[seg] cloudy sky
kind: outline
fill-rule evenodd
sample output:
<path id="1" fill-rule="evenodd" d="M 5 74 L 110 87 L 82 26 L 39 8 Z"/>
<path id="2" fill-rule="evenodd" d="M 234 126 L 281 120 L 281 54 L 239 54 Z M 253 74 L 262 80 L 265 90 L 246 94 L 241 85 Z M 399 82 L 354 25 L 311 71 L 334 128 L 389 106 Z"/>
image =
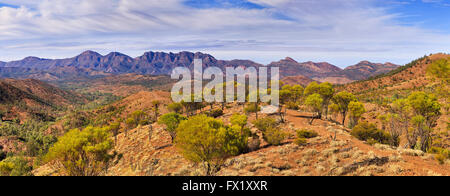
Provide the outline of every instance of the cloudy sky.
<path id="1" fill-rule="evenodd" d="M 450 52 L 450 0 L 94 0 L 0 0 L 0 62 L 21 59 L 27 56 L 50 58 L 72 57 L 86 50 L 94 50 L 104 54 L 114 51 L 121 52 L 134 57 L 141 55 L 146 51 L 197 51 L 209 53 L 220 59 L 249 59 L 261 63 L 268 63 L 289 56 L 299 61 L 326 61 L 342 67 L 354 64 L 362 60 L 403 64 L 426 54 L 440 52 Z"/>

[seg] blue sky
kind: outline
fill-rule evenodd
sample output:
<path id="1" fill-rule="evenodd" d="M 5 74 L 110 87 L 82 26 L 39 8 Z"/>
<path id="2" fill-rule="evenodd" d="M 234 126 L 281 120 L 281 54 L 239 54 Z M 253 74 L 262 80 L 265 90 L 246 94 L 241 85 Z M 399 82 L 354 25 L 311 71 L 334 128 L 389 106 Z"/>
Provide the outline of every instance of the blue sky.
<path id="1" fill-rule="evenodd" d="M 220 59 L 247 59 L 266 64 L 289 56 L 299 61 L 326 61 L 342 67 L 353 65 L 363 60 L 404 64 L 425 54 L 440 52 L 450 53 L 450 0 L 164 0 L 8 0 L 0 0 L 0 61 L 18 60 L 28 56 L 36 56 L 46 58 L 58 58 L 75 56 L 85 50 L 94 50 L 104 54 L 114 51 L 122 52 L 134 57 L 141 55 L 147 50 L 172 52 L 187 51 L 210 53 Z"/>
<path id="2" fill-rule="evenodd" d="M 389 12 L 402 14 L 403 16 L 398 19 L 406 25 L 418 25 L 424 28 L 440 31 L 446 33 L 450 33 L 450 1 L 446 0 L 433 0 L 423 1 L 417 0 L 415 1 L 408 0 L 404 1 L 398 1 L 398 3 L 390 6 L 391 10 Z"/>

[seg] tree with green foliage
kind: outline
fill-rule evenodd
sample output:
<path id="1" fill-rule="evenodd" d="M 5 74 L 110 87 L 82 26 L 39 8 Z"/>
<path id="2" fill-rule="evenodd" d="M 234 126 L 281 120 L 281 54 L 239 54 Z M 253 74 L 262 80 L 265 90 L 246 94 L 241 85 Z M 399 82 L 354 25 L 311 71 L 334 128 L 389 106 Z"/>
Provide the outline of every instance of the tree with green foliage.
<path id="1" fill-rule="evenodd" d="M 239 154 L 247 144 L 247 135 L 241 135 L 240 130 L 238 130 L 225 126 L 222 121 L 203 115 L 198 115 L 181 122 L 179 126 L 176 130 L 177 134 L 175 141 L 176 146 L 180 149 L 184 157 L 189 160 L 198 163 L 203 163 L 205 167 L 205 175 L 210 176 L 214 175 L 221 167 L 227 158 Z"/>
<path id="2" fill-rule="evenodd" d="M 312 82 L 305 88 L 304 92 L 305 96 L 309 96 L 315 94 L 319 94 L 323 100 L 322 103 L 322 110 L 326 111 L 325 112 L 325 117 L 328 118 L 328 107 L 333 96 L 335 92 L 335 91 L 332 84 L 328 82 L 323 83 L 319 84 L 316 82 Z"/>
<path id="3" fill-rule="evenodd" d="M 324 82 L 326 83 L 321 83 L 319 86 L 319 93 L 322 97 L 323 101 L 323 107 L 325 110 L 325 116 L 328 120 L 328 107 L 330 104 L 332 98 L 335 92 L 335 91 L 332 84 L 328 82 Z"/>
<path id="4" fill-rule="evenodd" d="M 294 91 L 292 86 L 288 85 L 284 85 L 280 91 L 279 90 L 279 94 L 280 100 L 279 98 L 280 104 L 280 105 L 281 110 L 284 106 L 284 109 L 285 107 L 284 114 L 282 110 L 280 112 L 280 117 L 282 122 L 284 122 L 284 115 L 286 114 L 287 110 L 287 104 L 293 101 L 293 97 Z"/>
<path id="5" fill-rule="evenodd" d="M 352 94 L 348 92 L 344 91 L 337 93 L 332 99 L 333 102 L 337 105 L 340 112 L 343 118 L 342 123 L 342 125 L 345 125 L 345 120 L 347 115 L 349 103 L 353 101 L 357 101 L 356 97 Z"/>
<path id="6" fill-rule="evenodd" d="M 314 94 L 319 93 L 319 84 L 316 82 L 311 82 L 304 90 L 304 95 L 307 96 Z"/>
<path id="7" fill-rule="evenodd" d="M 294 103 L 298 103 L 301 99 L 303 95 L 304 91 L 304 88 L 300 85 L 293 85 L 291 90 L 292 92 L 292 100 Z"/>
<path id="8" fill-rule="evenodd" d="M 359 120 L 366 111 L 365 107 L 363 106 L 365 105 L 360 102 L 356 101 L 351 101 L 353 102 L 350 102 L 348 107 L 349 111 L 350 124 L 350 128 L 352 128 L 357 124 Z"/>
<path id="9" fill-rule="evenodd" d="M 323 100 L 320 94 L 312 94 L 307 97 L 305 101 L 305 105 L 309 107 L 312 112 L 316 113 L 316 116 L 311 118 L 310 124 L 312 124 L 315 118 L 321 119 L 322 112 L 322 108 Z"/>
<path id="10" fill-rule="evenodd" d="M 176 130 L 181 122 L 182 121 L 187 119 L 187 118 L 177 113 L 170 113 L 162 115 L 158 121 L 159 124 L 162 124 L 166 126 L 166 130 L 169 134 L 171 137 L 172 143 L 173 143 L 177 135 Z"/>
<path id="11" fill-rule="evenodd" d="M 412 110 L 415 115 L 420 115 L 424 117 L 426 125 L 430 128 L 432 128 L 441 115 L 441 106 L 437 99 L 435 95 L 426 93 L 424 92 L 414 92 L 407 99 Z"/>
<path id="12" fill-rule="evenodd" d="M 423 151 L 427 151 L 432 145 L 432 136 L 433 128 L 441 115 L 441 106 L 435 95 L 423 92 L 414 92 L 405 99 L 397 99 L 391 106 L 392 113 L 390 117 L 385 119 L 390 125 L 389 129 L 393 130 L 393 127 L 398 127 L 394 129 L 400 130 L 401 133 L 390 133 L 394 136 L 402 133 L 406 133 L 406 138 L 408 141 L 407 146 L 414 149 L 415 148 L 420 149 Z"/>
<path id="13" fill-rule="evenodd" d="M 431 146 L 432 142 L 432 134 L 433 128 L 441 115 L 441 106 L 437 99 L 435 95 L 422 92 L 413 92 L 407 99 L 410 108 L 411 108 L 413 118 L 411 120 L 413 127 L 409 134 L 410 138 L 409 146 L 412 148 L 416 148 L 416 142 L 420 142 L 417 145 L 421 150 L 426 152 Z M 416 141 L 419 139 L 420 137 L 420 141 Z"/>
<path id="14" fill-rule="evenodd" d="M 68 132 L 63 136 L 59 138 L 58 142 L 53 145 L 45 157 L 45 161 L 55 168 L 58 171 L 63 172 L 63 174 L 70 176 L 98 176 L 106 173 L 113 156 L 108 153 L 113 149 L 113 141 L 110 139 L 111 135 L 107 128 L 87 127 L 81 131 L 77 129 L 72 130 Z"/>

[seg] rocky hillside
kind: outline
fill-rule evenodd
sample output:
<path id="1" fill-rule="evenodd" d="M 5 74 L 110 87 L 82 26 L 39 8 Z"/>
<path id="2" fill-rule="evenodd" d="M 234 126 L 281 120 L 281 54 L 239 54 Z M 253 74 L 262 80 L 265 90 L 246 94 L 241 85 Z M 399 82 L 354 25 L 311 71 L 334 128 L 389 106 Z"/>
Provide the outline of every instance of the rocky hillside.
<path id="1" fill-rule="evenodd" d="M 65 106 L 77 104 L 85 103 L 86 99 L 80 95 L 67 91 L 62 90 L 54 86 L 44 82 L 38 80 L 32 79 L 19 80 L 11 79 L 3 79 L 3 81 L 19 89 L 28 94 L 32 95 L 53 105 L 58 106 Z"/>
<path id="2" fill-rule="evenodd" d="M 297 116 L 305 115 L 294 111 L 288 111 L 288 122 L 283 129 L 289 136 L 281 146 L 267 146 L 261 140 L 261 147 L 257 150 L 228 159 L 217 175 L 224 176 L 354 176 L 397 176 L 450 175 L 450 164 L 441 165 L 430 155 L 419 151 L 404 149 L 393 149 L 388 146 L 382 145 L 371 146 L 354 138 L 349 134 L 349 130 L 339 125 L 327 121 L 317 120 L 310 126 L 307 119 Z M 171 144 L 170 137 L 163 127 L 157 124 L 142 126 L 119 135 L 115 150 L 119 155 L 110 168 L 107 175 L 116 176 L 199 176 L 204 174 L 202 165 L 194 164 L 183 158 L 178 149 Z M 317 131 L 319 136 L 308 141 L 307 146 L 299 146 L 293 143 L 295 136 L 295 130 L 305 128 Z M 58 175 L 45 165 L 33 171 L 35 175 Z M 230 117 L 229 113 L 237 112 L 239 107 L 231 107 L 222 118 L 225 122 Z M 331 139 L 337 133 L 336 140 Z M 253 132 L 257 132 L 255 128 L 251 127 Z M 255 116 L 249 116 L 252 120 Z"/>
<path id="3" fill-rule="evenodd" d="M 303 86 L 307 86 L 310 83 L 315 81 L 307 77 L 300 75 L 297 76 L 289 76 L 282 79 L 281 81 L 285 83 L 283 84 L 290 85 L 295 85 L 299 84 Z"/>
<path id="4" fill-rule="evenodd" d="M 348 67 L 344 70 L 345 75 L 350 78 L 354 80 L 363 80 L 368 78 L 374 76 L 382 74 L 387 73 L 398 68 L 400 66 L 390 63 L 383 63 L 385 64 L 377 63 L 372 63 L 368 61 L 363 61 L 355 65 Z"/>
<path id="5" fill-rule="evenodd" d="M 435 60 L 446 58 L 450 58 L 450 55 L 444 54 L 435 54 L 430 56 L 426 56 L 416 60 L 406 65 L 386 73 L 367 80 L 357 81 L 343 86 L 344 89 L 353 93 L 364 93 L 368 91 L 379 91 L 383 90 L 394 91 L 398 91 L 411 89 L 428 86 L 433 83 L 432 82 L 429 77 L 427 77 L 426 71 L 429 65 Z"/>
<path id="6" fill-rule="evenodd" d="M 86 99 L 80 95 L 67 91 L 62 90 L 49 84 L 33 79 L 20 80 L 10 79 L 2 79 L 0 82 L 0 108 L 6 112 L 3 117 L 4 120 L 9 120 L 17 118 L 21 121 L 25 121 L 30 118 L 36 117 L 42 120 L 47 120 L 53 116 L 51 111 L 57 110 L 61 108 L 69 107 L 80 104 L 86 103 Z"/>
<path id="7" fill-rule="evenodd" d="M 344 84 L 349 83 L 353 81 L 359 80 L 366 79 L 370 77 L 389 72 L 394 69 L 398 68 L 398 66 L 390 63 L 381 64 L 379 63 L 373 63 L 366 61 L 361 62 L 356 65 L 351 66 L 343 70 L 340 68 L 325 62 L 320 63 L 308 62 L 300 63 L 291 58 L 287 57 L 287 58 L 280 61 L 271 63 L 269 66 L 276 66 L 280 67 L 280 72 L 281 77 L 296 76 L 300 74 L 311 79 L 322 82 L 329 82 L 337 84 Z"/>

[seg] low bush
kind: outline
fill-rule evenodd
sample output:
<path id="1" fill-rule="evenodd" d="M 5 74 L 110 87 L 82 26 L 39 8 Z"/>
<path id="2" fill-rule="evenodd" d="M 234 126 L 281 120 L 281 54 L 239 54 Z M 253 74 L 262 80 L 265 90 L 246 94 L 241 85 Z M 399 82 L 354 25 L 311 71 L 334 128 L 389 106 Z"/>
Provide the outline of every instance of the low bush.
<path id="1" fill-rule="evenodd" d="M 254 113 L 258 111 L 258 113 L 261 109 L 261 107 L 259 106 L 254 105 L 256 104 L 249 104 L 246 108 L 245 106 L 244 112 L 247 113 Z"/>
<path id="2" fill-rule="evenodd" d="M 375 143 L 388 144 L 391 139 L 391 138 L 390 134 L 384 131 L 377 129 L 375 125 L 367 122 L 361 122 L 352 129 L 351 135 L 362 141 L 367 141 L 370 143 Z"/>
<path id="3" fill-rule="evenodd" d="M 305 129 L 301 129 L 303 130 L 298 130 L 297 133 L 297 137 L 300 138 L 307 138 L 305 139 L 313 138 L 318 136 L 318 133 L 314 131 Z"/>
<path id="4" fill-rule="evenodd" d="M 306 145 L 307 143 L 307 139 L 305 138 L 298 138 L 295 140 L 295 144 L 299 145 L 300 146 Z"/>
<path id="5" fill-rule="evenodd" d="M 441 148 L 437 147 L 432 147 L 428 152 L 435 155 L 436 160 L 441 164 L 444 164 L 445 162 L 445 160 L 450 159 L 450 150 L 448 149 Z"/>
<path id="6" fill-rule="evenodd" d="M 21 157 L 10 157 L 0 162 L 0 176 L 32 176 L 32 172 L 31 174 L 32 168 L 28 161 Z"/>
<path id="7" fill-rule="evenodd" d="M 265 141 L 271 145 L 272 145 L 276 146 L 281 144 L 282 142 L 286 137 L 287 136 L 286 133 L 285 133 L 277 128 L 273 127 L 270 127 L 263 132 L 263 137 Z"/>
<path id="8" fill-rule="evenodd" d="M 269 128 L 274 128 L 278 126 L 278 124 L 276 120 L 274 118 L 266 117 L 267 118 L 263 118 L 253 121 L 253 123 L 258 130 L 262 132 L 264 132 Z"/>
<path id="9" fill-rule="evenodd" d="M 222 109 L 215 109 L 206 113 L 207 115 L 207 116 L 215 118 L 217 118 L 224 115 L 224 113 Z"/>
<path id="10" fill-rule="evenodd" d="M 288 109 L 295 110 L 299 110 L 299 105 L 301 105 L 294 102 L 288 102 L 287 104 L 286 102 L 286 106 Z"/>

